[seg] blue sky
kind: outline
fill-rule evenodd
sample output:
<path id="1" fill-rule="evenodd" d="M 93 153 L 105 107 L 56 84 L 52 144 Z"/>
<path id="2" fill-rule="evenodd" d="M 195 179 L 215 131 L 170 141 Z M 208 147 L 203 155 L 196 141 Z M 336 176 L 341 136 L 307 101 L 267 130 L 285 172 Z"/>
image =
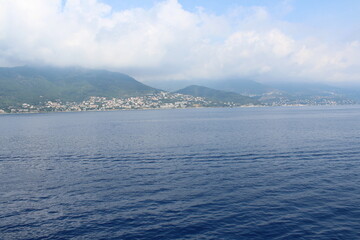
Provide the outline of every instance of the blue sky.
<path id="1" fill-rule="evenodd" d="M 360 32 L 360 1 L 356 0 L 268 0 L 184 0 L 179 0 L 179 2 L 185 10 L 196 12 L 198 7 L 202 7 L 207 11 L 216 14 L 221 15 L 226 13 L 233 8 L 237 6 L 248 6 L 246 7 L 257 6 L 265 7 L 279 19 L 293 23 L 301 24 L 311 29 L 330 34 L 334 34 L 334 38 L 341 40 L 342 39 L 358 38 L 360 35 L 354 36 L 354 31 Z M 101 1 L 112 6 L 114 10 L 118 11 L 133 8 L 150 8 L 159 1 L 153 0 L 133 0 L 129 1 L 117 0 L 103 0 Z M 340 37 L 339 32 L 342 34 Z"/>
<path id="2" fill-rule="evenodd" d="M 29 1 L 17 0 L 0 0 L 0 66 L 12 66 L 28 64 L 42 64 L 62 66 L 76 65 L 92 68 L 102 68 L 127 73 L 143 81 L 175 81 L 197 79 L 224 79 L 228 78 L 251 79 L 263 82 L 270 81 L 296 81 L 336 83 L 360 83 L 360 13 L 360 1 L 354 0 L 216 0 L 36 0 Z"/>
<path id="3" fill-rule="evenodd" d="M 236 6 L 263 6 L 276 11 L 276 9 L 285 5 L 291 6 L 293 9 L 283 16 L 285 20 L 296 22 L 325 25 L 343 24 L 345 23 L 355 25 L 354 20 L 360 20 L 360 1 L 354 0 L 284 0 L 286 1 L 278 0 L 209 0 L 179 0 L 179 2 L 187 11 L 196 11 L 196 7 L 203 7 L 209 11 L 218 14 L 223 14 L 233 7 Z M 154 0 L 133 0 L 129 1 L 119 0 L 103 0 L 101 1 L 112 6 L 116 10 L 121 10 L 138 7 L 141 8 L 151 8 L 158 1 Z"/>

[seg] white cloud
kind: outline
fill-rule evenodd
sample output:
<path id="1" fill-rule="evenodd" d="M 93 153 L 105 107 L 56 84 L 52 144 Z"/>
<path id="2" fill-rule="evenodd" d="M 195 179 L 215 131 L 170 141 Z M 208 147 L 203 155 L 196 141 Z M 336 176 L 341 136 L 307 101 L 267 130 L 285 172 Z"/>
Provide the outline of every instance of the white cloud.
<path id="1" fill-rule="evenodd" d="M 262 7 L 238 7 L 223 15 L 216 15 L 208 13 L 205 8 L 199 8 L 197 12 L 191 12 L 184 10 L 177 0 L 168 0 L 159 2 L 149 9 L 131 9 L 115 12 L 111 7 L 96 0 L 67 0 L 64 7 L 61 0 L 34 0 L 30 1 L 16 0 L 0 0 L 0 65 L 5 66 L 28 64 L 76 65 L 95 68 L 104 68 L 121 71 L 132 75 L 142 80 L 205 79 L 216 79 L 230 77 L 254 77 L 262 80 L 271 79 L 303 79 L 335 82 L 360 80 L 360 45 L 358 40 L 348 43 L 329 44 L 325 39 L 317 39 L 304 34 L 302 39 L 295 39 L 287 30 L 293 26 L 273 18 L 269 11 Z M 287 12 L 292 10 L 289 1 L 285 1 Z"/>

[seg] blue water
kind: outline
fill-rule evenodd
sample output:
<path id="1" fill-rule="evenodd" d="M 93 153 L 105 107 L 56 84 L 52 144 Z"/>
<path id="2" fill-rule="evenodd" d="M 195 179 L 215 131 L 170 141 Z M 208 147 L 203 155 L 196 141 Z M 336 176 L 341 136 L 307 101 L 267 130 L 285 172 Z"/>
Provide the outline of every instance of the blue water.
<path id="1" fill-rule="evenodd" d="M 0 115 L 0 239 L 360 239 L 360 106 L 344 106 L 340 107 L 297 107 L 159 110 L 71 113 Z"/>

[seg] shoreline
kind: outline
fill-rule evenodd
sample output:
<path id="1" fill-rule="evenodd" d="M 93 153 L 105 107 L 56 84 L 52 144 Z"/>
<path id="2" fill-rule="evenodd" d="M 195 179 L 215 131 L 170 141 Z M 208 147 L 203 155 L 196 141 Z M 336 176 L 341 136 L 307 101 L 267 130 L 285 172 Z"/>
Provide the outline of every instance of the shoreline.
<path id="1" fill-rule="evenodd" d="M 27 112 L 7 113 L 9 112 L 0 113 L 0 116 L 5 115 L 15 115 L 32 114 L 36 114 L 57 113 L 71 113 L 92 112 L 104 112 L 125 111 L 136 111 L 157 110 L 165 110 L 186 109 L 200 109 L 211 108 L 218 109 L 222 108 L 226 109 L 235 108 L 261 108 L 282 107 L 306 107 L 327 106 L 355 106 L 360 105 L 360 104 L 335 104 L 313 105 L 300 105 L 296 104 L 294 105 L 277 105 L 273 106 L 261 105 L 253 105 L 249 106 L 245 105 L 244 106 L 224 107 L 198 107 L 176 108 L 150 108 L 128 109 L 119 109 L 99 110 L 95 110 L 73 111 L 53 111 L 31 112 Z"/>

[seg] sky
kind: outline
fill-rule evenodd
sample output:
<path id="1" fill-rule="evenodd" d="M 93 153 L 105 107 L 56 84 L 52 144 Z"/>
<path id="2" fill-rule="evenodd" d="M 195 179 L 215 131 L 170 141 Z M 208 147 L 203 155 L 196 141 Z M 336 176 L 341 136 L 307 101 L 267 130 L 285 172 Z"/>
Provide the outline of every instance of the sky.
<path id="1" fill-rule="evenodd" d="M 316 82 L 334 84 L 360 84 L 360 13 L 360 1 L 356 0 L 205 0 L 36 0 L 29 1 L 16 0 L 0 0 L 0 66 L 5 67 L 25 65 L 77 66 L 123 72 L 132 76 L 143 82 L 162 81 L 167 82 L 200 79 L 211 81 L 225 79 L 250 79 L 262 82 Z"/>

